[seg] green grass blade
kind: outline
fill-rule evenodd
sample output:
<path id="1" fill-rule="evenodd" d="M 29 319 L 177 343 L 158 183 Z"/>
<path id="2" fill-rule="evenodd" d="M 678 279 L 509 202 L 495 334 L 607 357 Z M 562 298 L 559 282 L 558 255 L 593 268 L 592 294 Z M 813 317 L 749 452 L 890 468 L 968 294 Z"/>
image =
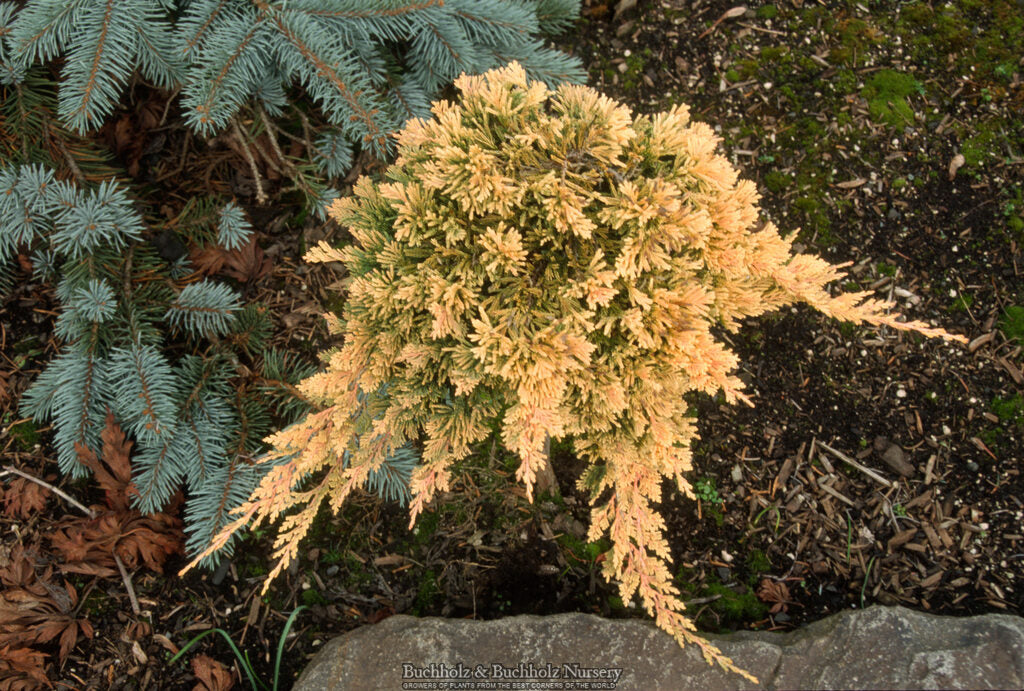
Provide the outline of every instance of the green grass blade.
<path id="1" fill-rule="evenodd" d="M 305 605 L 299 605 L 290 615 L 287 620 L 279 640 L 275 662 L 273 682 L 273 691 L 277 691 L 279 680 L 280 665 L 287 636 L 298 614 L 303 610 L 307 608 Z"/>
<path id="2" fill-rule="evenodd" d="M 248 661 L 241 653 L 228 633 L 222 629 L 218 628 L 208 630 L 198 635 L 188 642 L 168 663 L 172 664 L 180 658 L 190 649 L 208 635 L 216 633 L 221 635 L 227 642 L 248 677 L 254 691 L 258 691 L 268 688 L 257 682 L 251 665 Z"/>

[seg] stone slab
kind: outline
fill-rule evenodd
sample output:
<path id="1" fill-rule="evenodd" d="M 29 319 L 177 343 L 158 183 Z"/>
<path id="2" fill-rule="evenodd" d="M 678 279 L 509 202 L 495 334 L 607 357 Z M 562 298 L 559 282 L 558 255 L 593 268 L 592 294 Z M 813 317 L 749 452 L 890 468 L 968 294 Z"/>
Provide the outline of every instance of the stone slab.
<path id="1" fill-rule="evenodd" d="M 298 691 L 334 691 L 368 689 L 515 689 L 537 691 L 560 689 L 615 689 L 619 691 L 776 689 L 1024 689 L 1024 618 L 999 614 L 962 618 L 936 616 L 899 607 L 875 606 L 862 611 L 845 611 L 790 633 L 746 632 L 708 637 L 739 666 L 760 678 L 760 687 L 706 663 L 693 645 L 683 650 L 669 636 L 645 620 L 610 620 L 587 614 L 513 617 L 488 621 L 393 616 L 376 625 L 366 626 L 329 641 L 309 664 L 294 688 Z"/>

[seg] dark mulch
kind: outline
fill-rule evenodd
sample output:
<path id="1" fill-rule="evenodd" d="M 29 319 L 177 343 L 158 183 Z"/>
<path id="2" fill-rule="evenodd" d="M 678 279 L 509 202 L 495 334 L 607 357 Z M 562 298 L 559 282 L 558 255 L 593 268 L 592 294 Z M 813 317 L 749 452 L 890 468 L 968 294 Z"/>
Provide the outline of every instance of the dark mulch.
<path id="1" fill-rule="evenodd" d="M 616 3 L 587 0 L 580 28 L 564 40 L 590 67 L 592 85 L 646 113 L 683 101 L 718 130 L 729 157 L 762 188 L 764 213 L 810 251 L 853 264 L 846 289 L 873 289 L 909 314 L 971 338 L 970 348 L 836 323 L 801 307 L 751 321 L 738 334 L 725 334 L 740 355 L 755 409 L 694 398 L 701 431 L 694 474 L 699 502 L 672 495 L 663 505 L 681 586 L 702 629 L 791 629 L 841 609 L 883 603 L 954 615 L 1022 611 L 1024 540 L 1022 324 L 1015 327 L 1005 310 L 1024 304 L 1021 247 L 1024 243 L 1024 63 L 1024 31 L 1014 2 L 897 3 L 751 3 L 741 16 L 728 16 L 732 2 L 642 1 L 616 16 Z M 557 444 L 553 452 L 562 496 L 529 505 L 512 480 L 514 465 L 488 448 L 486 467 L 465 468 L 455 489 L 409 531 L 404 509 L 360 496 L 336 517 L 323 515 L 300 561 L 261 595 L 271 534 L 250 535 L 221 573 L 172 576 L 183 560 L 171 561 L 164 576 L 137 571 L 131 576 L 143 613 L 132 615 L 119 579 L 67 578 L 81 598 L 75 615 L 89 618 L 96 636 L 80 640 L 62 667 L 50 659 L 51 680 L 75 688 L 192 688 L 192 670 L 165 661 L 192 636 L 215 625 L 228 630 L 265 676 L 288 612 L 308 604 L 288 642 L 283 671 L 293 676 L 328 637 L 396 613 L 484 618 L 570 610 L 639 617 L 600 576 L 600 546 L 586 546 L 587 507 L 573 486 L 579 465 Z M 302 265 L 300 248 L 343 231 L 308 224 L 301 238 L 282 231 L 289 206 L 253 209 L 275 272 L 248 290 L 269 306 L 280 328 L 281 345 L 312 355 L 327 343 L 315 317 L 337 277 Z M 20 451 L 9 431 L 17 396 L 52 351 L 49 289 L 23 283 L 3 305 L 4 460 L 40 477 L 53 475 L 44 433 L 37 448 Z M 237 170 L 248 170 L 225 144 L 201 147 L 171 132 L 167 157 L 151 162 L 155 181 L 182 183 L 229 185 L 237 195 L 253 194 Z M 44 511 L 26 519 L 3 519 L 3 546 L 32 545 L 45 552 L 47 527 L 72 508 L 51 497 Z M 229 666 L 233 661 L 228 646 L 211 636 L 198 648 Z M 62 484 L 79 497 L 95 491 L 87 483 Z"/>

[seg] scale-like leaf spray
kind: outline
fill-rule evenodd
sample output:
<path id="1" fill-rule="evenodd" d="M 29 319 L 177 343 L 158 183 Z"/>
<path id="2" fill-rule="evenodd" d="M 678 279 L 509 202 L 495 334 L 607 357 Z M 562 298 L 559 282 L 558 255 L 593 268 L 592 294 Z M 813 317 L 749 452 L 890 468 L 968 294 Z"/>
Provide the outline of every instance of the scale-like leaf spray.
<path id="1" fill-rule="evenodd" d="M 490 433 L 489 421 L 498 420 L 502 444 L 522 459 L 516 475 L 531 496 L 548 438 L 568 438 L 589 467 L 578 483 L 592 496 L 591 542 L 607 534 L 613 543 L 603 568 L 628 603 L 635 595 L 657 623 L 681 644 L 697 644 L 707 660 L 749 677 L 694 631 L 669 570 L 670 552 L 658 510 L 665 478 L 690 497 L 691 442 L 698 433 L 683 396 L 695 390 L 748 402 L 736 375 L 737 358 L 711 331 L 717 324 L 734 331 L 742 319 L 802 301 L 833 317 L 960 340 L 922 322 L 901 322 L 887 303 L 859 293 L 830 296 L 825 284 L 842 276 L 839 268 L 813 256 L 795 254 L 771 223 L 758 223 L 757 189 L 716 152 L 718 140 L 706 124 L 691 122 L 685 105 L 651 117 L 633 117 L 627 108 L 586 87 L 566 85 L 552 91 L 515 64 L 480 76 L 459 78 L 460 102 L 435 104 L 431 120 L 411 120 L 399 137 L 399 157 L 381 184 L 362 177 L 352 197 L 334 202 L 330 215 L 351 231 L 355 244 L 337 249 L 322 245 L 307 254 L 308 261 L 345 263 L 348 295 L 343 315 L 332 324 L 346 338 L 323 372 L 304 381 L 301 391 L 323 409 L 270 439 L 278 457 L 293 457 L 270 471 L 220 541 L 242 526 L 287 514 L 276 542 L 277 574 L 294 555 L 322 500 L 335 508 L 406 442 L 418 439 L 424 455 L 410 477 L 413 521 L 437 493 L 450 489 L 450 467 Z M 316 471 L 327 471 L 313 488 L 298 492 L 298 482 Z"/>

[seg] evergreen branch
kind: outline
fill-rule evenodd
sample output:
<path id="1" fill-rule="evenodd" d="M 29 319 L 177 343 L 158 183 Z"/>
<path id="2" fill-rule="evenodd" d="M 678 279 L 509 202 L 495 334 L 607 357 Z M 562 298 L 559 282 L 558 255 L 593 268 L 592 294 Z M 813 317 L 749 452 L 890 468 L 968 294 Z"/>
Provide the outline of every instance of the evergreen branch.
<path id="1" fill-rule="evenodd" d="M 138 24 L 138 61 L 144 76 L 164 89 L 173 89 L 184 77 L 184 66 L 176 60 L 172 40 L 172 28 L 166 23 L 154 17 L 148 17 Z M 163 124 L 167 111 L 174 99 L 168 99 L 159 127 Z"/>
<path id="2" fill-rule="evenodd" d="M 468 34 L 476 40 L 490 46 L 505 45 L 514 45 L 520 41 L 524 41 L 539 31 L 536 15 L 525 6 L 506 3 L 498 3 L 494 0 L 448 0 L 454 8 L 453 13 L 463 24 Z"/>
<path id="3" fill-rule="evenodd" d="M 12 33 L 11 22 L 16 7 L 14 3 L 3 2 L 0 6 L 0 67 L 5 67 L 9 60 L 8 51 L 8 38 Z M 5 79 L 0 76 L 0 83 L 7 83 Z"/>
<path id="4" fill-rule="evenodd" d="M 101 279 L 91 279 L 86 286 L 75 291 L 70 304 L 70 310 L 76 313 L 78 317 L 84 321 L 101 323 L 109 319 L 114 313 L 117 307 L 117 301 L 111 288 Z"/>
<path id="5" fill-rule="evenodd" d="M 311 147 L 315 152 L 314 159 L 322 172 L 331 177 L 340 176 L 348 170 L 352 162 L 352 149 L 348 142 L 340 132 L 328 131 L 321 135 Z"/>
<path id="6" fill-rule="evenodd" d="M 83 404 L 79 408 L 77 415 L 77 428 L 75 432 L 76 444 L 81 443 L 86 446 L 92 447 L 85 443 L 88 434 L 95 429 L 93 425 L 95 421 L 89 403 L 95 398 L 96 384 L 102 380 L 98 377 L 97 360 L 89 354 L 85 361 L 85 376 L 81 386 Z"/>
<path id="7" fill-rule="evenodd" d="M 431 25 L 429 28 L 430 33 L 435 39 L 447 52 L 453 64 L 459 64 L 462 59 L 458 51 L 444 38 L 435 25 Z"/>
<path id="8" fill-rule="evenodd" d="M 540 29 L 543 33 L 554 35 L 570 27 L 574 19 L 580 15 L 580 0 L 535 0 L 536 14 Z"/>
<path id="9" fill-rule="evenodd" d="M 380 128 L 376 119 L 381 111 L 363 103 L 360 98 L 366 90 L 351 90 L 347 78 L 343 77 L 340 70 L 343 63 L 339 61 L 333 62 L 326 59 L 316 51 L 311 43 L 302 39 L 294 27 L 289 27 L 282 16 L 275 16 L 274 21 L 280 33 L 298 52 L 314 72 L 302 75 L 308 86 L 313 87 L 313 75 L 317 79 L 328 83 L 334 90 L 336 96 L 340 97 L 351 110 L 355 120 L 361 123 L 364 129 L 363 141 L 374 146 L 380 153 L 387 150 L 388 133 Z M 318 90 L 313 89 L 314 96 Z"/>
<path id="10" fill-rule="evenodd" d="M 402 15 L 415 13 L 433 7 L 444 7 L 444 0 L 416 0 L 412 1 L 396 0 L 378 0 L 377 6 L 369 9 L 362 8 L 358 9 L 326 9 L 321 7 L 319 2 L 308 7 L 301 7 L 302 11 L 308 14 L 326 16 L 339 19 L 350 19 L 380 17 L 394 18 Z"/>
<path id="11" fill-rule="evenodd" d="M 192 435 L 193 442 L 195 447 L 195 462 L 198 467 L 193 474 L 187 478 L 190 488 L 194 488 L 208 477 L 210 464 L 209 456 L 204 448 L 202 436 L 194 417 L 188 420 L 188 428 Z"/>
<path id="12" fill-rule="evenodd" d="M 180 406 L 183 411 L 190 411 L 208 409 L 202 402 L 202 395 L 207 392 L 216 397 L 223 398 L 231 394 L 231 387 L 228 380 L 232 374 L 227 366 L 227 357 L 224 353 L 210 357 L 204 357 L 189 355 L 183 358 L 179 365 L 178 377 Z"/>
<path id="13" fill-rule="evenodd" d="M 227 477 L 210 477 L 197 488 L 194 498 L 189 502 L 188 509 L 190 513 L 189 528 L 190 535 L 187 546 L 188 552 L 195 552 L 208 544 L 211 538 L 229 522 L 229 513 L 251 489 L 252 483 L 247 483 L 241 493 L 236 485 L 240 474 L 245 470 L 240 456 L 235 456 L 223 472 Z M 216 564 L 216 555 L 210 555 L 207 565 Z M 230 555 L 230 544 L 222 548 L 226 554 Z"/>
<path id="14" fill-rule="evenodd" d="M 221 14 L 221 12 L 228 4 L 232 0 L 218 0 L 212 10 L 209 10 L 206 18 L 200 22 L 198 27 L 182 49 L 182 54 L 186 56 L 199 45 L 206 33 Z"/>
<path id="15" fill-rule="evenodd" d="M 127 240 L 140 240 L 143 226 L 142 222 L 123 190 L 111 181 L 106 181 L 88 194 L 82 194 L 69 185 L 55 184 L 55 192 L 50 197 L 50 208 L 54 215 L 55 232 L 52 237 L 53 246 L 74 260 L 94 253 L 103 243 L 119 250 L 127 245 Z"/>
<path id="16" fill-rule="evenodd" d="M 57 385 L 53 393 L 52 403 L 44 406 L 32 406 L 52 411 L 57 429 L 54 440 L 61 471 L 77 478 L 87 474 L 87 468 L 79 461 L 76 446 L 83 446 L 98 453 L 100 448 L 100 434 L 106 414 L 109 397 L 107 389 L 106 363 L 96 357 L 93 351 L 87 345 L 49 364 L 47 370 L 52 369 Z"/>
<path id="17" fill-rule="evenodd" d="M 106 0 L 106 4 L 98 38 L 92 51 L 93 59 L 87 75 L 80 99 L 80 105 L 68 113 L 66 108 L 62 108 L 62 115 L 71 123 L 75 123 L 80 116 L 91 122 L 95 116 L 92 105 L 94 101 L 93 95 L 97 88 L 97 79 L 99 75 L 101 65 L 106 66 L 111 62 L 109 58 L 105 59 L 104 53 L 106 49 L 107 39 L 116 0 Z M 86 127 L 78 127 L 79 131 L 87 129 Z"/>
<path id="18" fill-rule="evenodd" d="M 70 350 L 65 350 L 52 359 L 22 396 L 19 402 L 19 410 L 22 415 L 39 420 L 46 420 L 53 417 L 56 394 L 64 382 L 66 373 L 72 366 L 71 361 L 77 360 L 81 356 L 77 352 Z"/>
<path id="19" fill-rule="evenodd" d="M 287 381 L 280 379 L 273 379 L 264 377 L 260 377 L 255 381 L 260 385 L 269 389 L 276 389 L 286 391 L 300 401 L 305 400 L 305 397 L 300 390 L 293 384 Z"/>
<path id="20" fill-rule="evenodd" d="M 175 380 L 170 365 L 155 347 L 136 343 L 129 348 L 115 348 L 112 353 L 113 377 L 117 383 L 116 406 L 119 417 L 127 422 L 127 427 L 140 442 L 151 445 L 164 444 L 174 434 L 177 423 L 178 408 L 174 401 Z"/>
<path id="21" fill-rule="evenodd" d="M 168 308 L 165 317 L 173 326 L 183 328 L 197 336 L 213 334 L 221 335 L 225 334 L 234 318 L 234 314 L 239 308 L 239 299 L 237 293 L 225 285 L 205 280 L 186 286 Z"/>
<path id="22" fill-rule="evenodd" d="M 222 490 L 217 498 L 212 515 L 206 520 L 215 525 L 218 530 L 227 522 L 226 518 L 229 511 L 237 501 L 231 495 L 231 488 L 242 461 L 240 456 L 235 456 L 228 466 L 227 471 L 227 476 Z"/>
<path id="23" fill-rule="evenodd" d="M 248 242 L 253 230 L 242 209 L 233 201 L 225 205 L 220 212 L 218 221 L 218 243 L 227 249 L 232 250 L 241 248 Z"/>
<path id="24" fill-rule="evenodd" d="M 135 490 L 132 504 L 143 513 L 157 512 L 165 507 L 181 478 L 180 472 L 175 472 L 174 453 L 171 446 L 181 437 L 179 433 L 155 446 L 140 444 L 133 459 L 133 486 Z"/>
<path id="25" fill-rule="evenodd" d="M 222 93 L 233 68 L 246 52 L 250 45 L 257 37 L 262 26 L 262 19 L 253 20 L 253 26 L 230 51 L 223 60 L 219 69 L 212 79 L 205 82 L 206 94 L 202 101 L 192 107 L 197 115 L 189 114 L 189 118 L 198 118 L 198 128 L 201 132 L 210 133 L 218 124 L 212 115 L 215 103 L 231 103 L 237 101 L 230 96 Z"/>
<path id="26" fill-rule="evenodd" d="M 250 418 L 246 409 L 246 404 L 248 396 L 248 391 L 244 385 L 236 389 L 235 400 L 235 407 L 239 414 L 237 430 L 237 443 L 231 453 L 231 457 L 235 459 L 248 453 L 249 449 L 247 442 L 250 435 Z"/>
<path id="27" fill-rule="evenodd" d="M 47 2 L 29 3 L 19 14 L 11 33 L 16 43 L 18 51 L 24 56 L 25 62 L 30 63 L 36 59 L 47 60 L 58 55 L 60 45 L 68 43 L 71 29 L 75 22 L 71 17 L 91 0 L 51 0 Z M 40 46 L 44 39 L 51 39 L 50 43 Z M 27 30 L 35 33 L 24 35 Z"/>

